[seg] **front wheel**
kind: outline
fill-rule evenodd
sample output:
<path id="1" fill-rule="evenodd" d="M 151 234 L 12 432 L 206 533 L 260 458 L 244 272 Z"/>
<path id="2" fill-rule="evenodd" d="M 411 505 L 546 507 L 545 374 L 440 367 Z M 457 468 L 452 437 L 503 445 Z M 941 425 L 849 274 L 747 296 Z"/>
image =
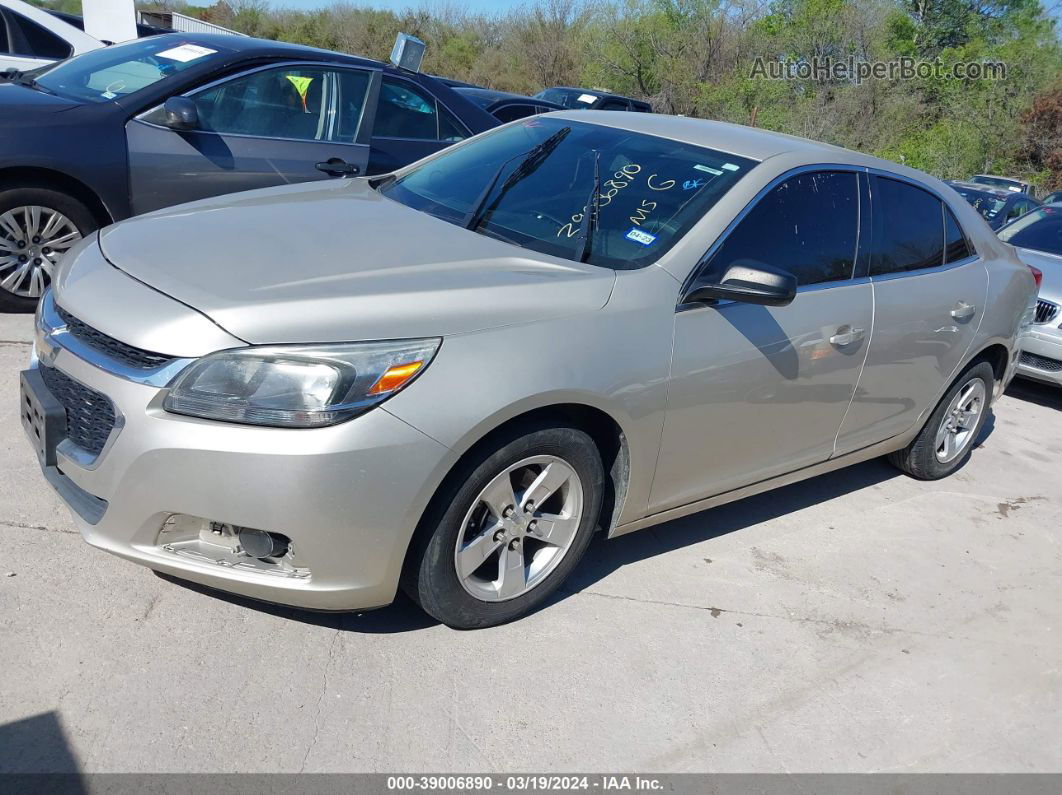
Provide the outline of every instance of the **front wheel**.
<path id="1" fill-rule="evenodd" d="M 973 448 L 986 420 L 995 379 L 991 365 L 983 361 L 971 365 L 956 381 L 942 399 L 922 430 L 907 447 L 889 455 L 890 462 L 909 475 L 924 480 L 934 480 L 948 476 L 962 465 Z"/>
<path id="2" fill-rule="evenodd" d="M 451 627 L 465 629 L 492 626 L 518 618 L 542 603 L 570 573 L 584 553 L 598 523 L 603 494 L 604 474 L 600 455 L 592 439 L 583 431 L 568 427 L 548 427 L 509 435 L 465 464 L 444 490 L 427 516 L 420 545 L 414 549 L 403 587 L 427 613 Z"/>
<path id="3" fill-rule="evenodd" d="M 98 226 L 89 210 L 80 202 L 65 194 L 46 188 L 28 187 L 0 190 L 0 312 L 32 312 L 44 290 L 50 283 L 55 267 L 65 252 L 79 240 Z"/>

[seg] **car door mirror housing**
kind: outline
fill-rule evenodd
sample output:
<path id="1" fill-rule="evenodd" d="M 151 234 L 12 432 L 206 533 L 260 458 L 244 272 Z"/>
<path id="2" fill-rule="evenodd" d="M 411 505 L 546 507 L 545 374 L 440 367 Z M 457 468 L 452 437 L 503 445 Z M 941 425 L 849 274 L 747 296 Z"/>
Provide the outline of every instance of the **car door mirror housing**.
<path id="1" fill-rule="evenodd" d="M 197 107 L 192 99 L 180 95 L 168 98 L 164 104 L 165 122 L 167 126 L 176 130 L 188 130 L 197 128 L 199 124 Z"/>
<path id="2" fill-rule="evenodd" d="M 684 303 L 707 303 L 724 300 L 771 306 L 783 306 L 792 302 L 796 296 L 797 280 L 793 274 L 783 269 L 774 267 L 758 261 L 742 259 L 731 262 L 717 281 L 695 283 L 693 289 L 685 296 Z"/>

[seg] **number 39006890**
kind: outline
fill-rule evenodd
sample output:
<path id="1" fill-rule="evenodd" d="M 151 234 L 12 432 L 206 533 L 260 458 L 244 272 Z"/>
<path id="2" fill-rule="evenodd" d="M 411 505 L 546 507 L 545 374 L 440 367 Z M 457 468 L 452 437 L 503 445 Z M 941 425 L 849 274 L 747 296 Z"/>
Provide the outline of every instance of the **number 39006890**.
<path id="1" fill-rule="evenodd" d="M 640 165 L 633 163 L 628 163 L 620 168 L 610 179 L 602 184 L 602 192 L 598 197 L 598 210 L 608 205 L 619 192 L 630 185 L 634 178 L 642 169 Z M 576 234 L 583 219 L 584 208 L 583 212 L 573 214 L 570 222 L 562 226 L 556 236 L 570 238 Z"/>

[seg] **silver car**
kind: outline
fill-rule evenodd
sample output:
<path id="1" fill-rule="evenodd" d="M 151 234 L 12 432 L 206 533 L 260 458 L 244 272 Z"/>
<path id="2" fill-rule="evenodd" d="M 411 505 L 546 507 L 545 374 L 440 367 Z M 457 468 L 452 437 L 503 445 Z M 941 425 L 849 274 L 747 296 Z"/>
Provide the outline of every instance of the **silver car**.
<path id="1" fill-rule="evenodd" d="M 574 569 L 596 530 L 616 536 L 881 455 L 917 478 L 940 478 L 959 468 L 974 445 L 992 401 L 1015 372 L 1017 339 L 1036 291 L 1030 271 L 957 194 L 923 173 L 842 149 L 740 126 L 659 115 L 580 111 L 549 114 L 499 127 L 389 176 L 268 189 L 201 201 L 118 223 L 85 240 L 64 260 L 38 314 L 35 359 L 22 376 L 22 416 L 45 476 L 68 503 L 88 543 L 158 571 L 261 600 L 326 610 L 357 610 L 390 604 L 400 584 L 429 614 L 454 627 L 482 627 L 510 620 L 538 606 Z"/>
<path id="2" fill-rule="evenodd" d="M 1033 323 L 1028 327 L 1021 340 L 1021 352 L 1017 371 L 1018 375 L 1062 387 L 1062 202 L 1035 210 L 1002 228 L 998 234 L 1001 239 L 1017 247 L 1020 258 L 1036 270 L 1039 292 Z"/>

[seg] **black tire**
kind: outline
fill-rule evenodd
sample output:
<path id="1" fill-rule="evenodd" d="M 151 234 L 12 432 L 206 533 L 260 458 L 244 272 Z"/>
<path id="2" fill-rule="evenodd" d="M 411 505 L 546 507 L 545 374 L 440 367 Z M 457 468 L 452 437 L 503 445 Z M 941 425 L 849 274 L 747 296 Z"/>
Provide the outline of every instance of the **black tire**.
<path id="1" fill-rule="evenodd" d="M 921 431 L 907 447 L 889 454 L 888 461 L 910 476 L 923 480 L 936 480 L 950 475 L 965 463 L 976 444 L 988 415 L 995 380 L 993 368 L 987 361 L 977 361 L 967 367 L 943 397 Z M 936 436 L 955 397 L 977 378 L 981 381 L 984 389 L 985 399 L 968 439 L 959 455 L 949 461 L 941 461 L 937 455 Z"/>
<path id="2" fill-rule="evenodd" d="M 428 614 L 452 628 L 469 629 L 498 625 L 525 615 L 543 603 L 579 563 L 598 525 L 604 491 L 604 471 L 599 451 L 591 438 L 578 428 L 558 426 L 546 427 L 538 426 L 517 429 L 499 438 L 465 462 L 444 483 L 425 515 L 410 552 L 403 578 L 403 588 Z M 485 601 L 470 594 L 459 581 L 454 558 L 459 532 L 464 530 L 463 521 L 480 494 L 497 475 L 526 458 L 544 455 L 558 457 L 575 471 L 583 487 L 583 509 L 578 528 L 567 551 L 549 574 L 528 592 L 505 601 Z"/>
<path id="3" fill-rule="evenodd" d="M 97 229 L 99 225 L 92 213 L 82 202 L 64 193 L 45 187 L 18 187 L 15 188 L 0 189 L 0 216 L 17 207 L 30 206 L 39 206 L 60 212 L 69 219 L 83 236 Z M 0 286 L 0 313 L 19 313 L 34 312 L 38 299 L 18 295 Z M 8 238 L 1 227 L 0 234 Z"/>

